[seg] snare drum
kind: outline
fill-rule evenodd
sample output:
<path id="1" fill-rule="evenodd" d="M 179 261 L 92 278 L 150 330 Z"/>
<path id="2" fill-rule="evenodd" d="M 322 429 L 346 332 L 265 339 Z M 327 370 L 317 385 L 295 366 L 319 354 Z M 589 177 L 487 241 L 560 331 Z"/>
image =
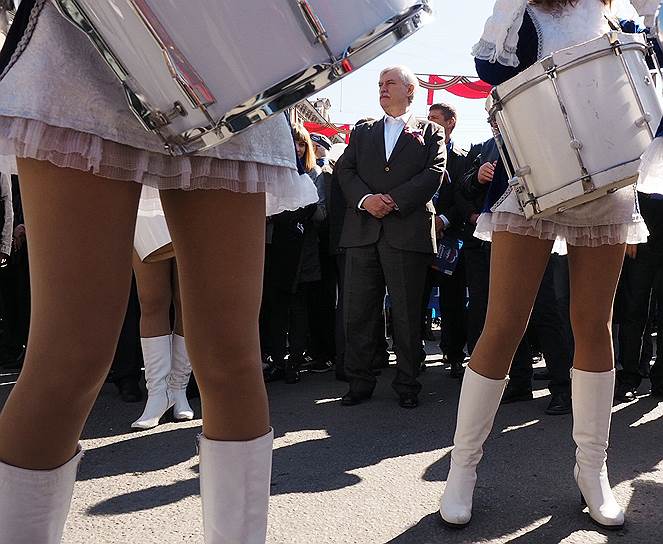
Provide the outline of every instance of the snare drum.
<path id="1" fill-rule="evenodd" d="M 134 248 L 140 259 L 146 263 L 153 263 L 169 259 L 175 256 L 172 242 L 157 190 L 143 185 L 137 218 L 134 240 Z"/>
<path id="2" fill-rule="evenodd" d="M 548 216 L 606 195 L 637 180 L 640 157 L 653 139 L 663 114 L 663 102 L 647 63 L 647 57 L 652 58 L 657 68 L 656 77 L 660 79 L 660 73 L 653 53 L 642 35 L 612 32 L 599 38 L 552 54 L 493 90 L 487 105 L 491 118 L 497 122 L 501 136 L 498 143 L 510 177 L 510 183 L 527 218 Z"/>
<path id="3" fill-rule="evenodd" d="M 257 122 L 293 106 L 372 60 L 419 29 L 430 11 L 429 0 L 246 0 L 236 2 L 213 0 L 116 0 L 112 2 L 93 0 L 53 0 L 58 9 L 87 35 L 123 84 L 131 108 L 145 128 L 160 136 L 169 152 L 175 155 L 199 151 L 218 145 Z"/>

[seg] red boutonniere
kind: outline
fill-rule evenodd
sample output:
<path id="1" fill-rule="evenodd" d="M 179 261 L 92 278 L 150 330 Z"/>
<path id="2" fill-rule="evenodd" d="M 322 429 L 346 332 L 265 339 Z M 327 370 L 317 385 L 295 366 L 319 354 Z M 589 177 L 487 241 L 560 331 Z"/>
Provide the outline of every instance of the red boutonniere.
<path id="1" fill-rule="evenodd" d="M 409 135 L 413 138 L 421 145 L 425 145 L 425 141 L 424 139 L 423 132 L 422 131 L 418 129 L 414 129 L 411 127 L 406 125 L 404 128 L 404 133 Z"/>

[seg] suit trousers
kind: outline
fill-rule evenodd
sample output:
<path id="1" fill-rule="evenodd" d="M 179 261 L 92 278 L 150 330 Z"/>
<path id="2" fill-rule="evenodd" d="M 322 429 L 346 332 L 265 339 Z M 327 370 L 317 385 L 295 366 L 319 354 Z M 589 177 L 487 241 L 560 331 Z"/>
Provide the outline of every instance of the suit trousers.
<path id="1" fill-rule="evenodd" d="M 421 386 L 417 379 L 421 341 L 420 315 L 427 271 L 432 261 L 432 255 L 428 254 L 401 250 L 390 246 L 382 233 L 377 243 L 368 246 L 347 248 L 346 255 L 344 298 L 344 329 L 346 342 L 345 363 L 345 373 L 349 380 L 351 391 L 356 394 L 371 394 L 376 384 L 376 379 L 372 371 L 372 363 L 381 341 L 380 335 L 376 333 L 383 322 L 383 309 L 385 285 L 391 300 L 395 350 L 397 358 L 397 367 L 392 386 L 398 394 L 420 392 Z"/>

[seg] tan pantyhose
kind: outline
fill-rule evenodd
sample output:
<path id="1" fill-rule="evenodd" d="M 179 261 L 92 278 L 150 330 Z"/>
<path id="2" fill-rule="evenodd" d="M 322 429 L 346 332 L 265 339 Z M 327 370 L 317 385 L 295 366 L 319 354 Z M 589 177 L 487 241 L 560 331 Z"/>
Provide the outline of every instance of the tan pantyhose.
<path id="1" fill-rule="evenodd" d="M 482 376 L 493 379 L 503 379 L 507 374 L 517 347 L 525 332 L 542 277 L 552 249 L 552 242 L 505 232 L 498 232 L 493 234 L 489 299 L 488 310 L 484 329 L 470 360 L 470 367 Z M 575 341 L 574 368 L 590 372 L 602 372 L 611 370 L 614 365 L 611 331 L 612 308 L 625 250 L 625 244 L 593 248 L 569 246 L 569 258 L 571 293 L 571 318 Z"/>
<path id="2" fill-rule="evenodd" d="M 19 160 L 19 168 L 31 266 L 32 320 L 24 368 L 0 415 L 0 461 L 27 469 L 51 469 L 62 465 L 74 455 L 81 431 L 111 364 L 127 303 L 131 273 L 133 230 L 140 192 L 139 184 L 100 179 L 89 173 L 58 168 L 48 163 L 32 160 Z M 189 354 L 199 383 L 204 409 L 204 434 L 214 440 L 247 440 L 266 434 L 269 428 L 267 399 L 261 372 L 257 321 L 261 295 L 264 248 L 264 196 L 236 194 L 220 190 L 216 191 L 168 191 L 162 197 L 180 268 L 183 313 Z"/>
<path id="3" fill-rule="evenodd" d="M 170 313 L 171 302 L 175 304 L 175 321 L 174 332 L 181 336 L 185 336 L 181 316 L 181 305 L 179 290 L 176 260 L 173 258 L 153 263 L 143 263 L 134 250 L 133 257 L 133 267 L 136 278 L 141 310 L 140 331 L 141 337 L 148 338 L 168 335 L 173 332 L 171 328 Z"/>

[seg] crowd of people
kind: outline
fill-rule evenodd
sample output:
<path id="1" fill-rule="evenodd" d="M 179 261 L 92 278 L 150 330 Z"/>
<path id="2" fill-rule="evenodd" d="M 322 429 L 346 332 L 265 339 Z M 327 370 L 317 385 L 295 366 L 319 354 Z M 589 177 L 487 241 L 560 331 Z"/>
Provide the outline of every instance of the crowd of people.
<path id="1" fill-rule="evenodd" d="M 318 190 L 319 202 L 294 211 L 285 211 L 267 218 L 263 294 L 260 323 L 264 377 L 267 382 L 282 380 L 290 384 L 299 382 L 302 375 L 334 371 L 337 379 L 347 382 L 343 303 L 346 281 L 357 281 L 346 275 L 346 248 L 340 244 L 347 204 L 339 179 L 340 158 L 329 158 L 332 143 L 327 136 L 309 132 L 300 124 L 292 127 L 298 156 Z M 428 267 L 418 324 L 421 343 L 416 362 L 418 375 L 426 370 L 426 342 L 433 344 L 452 379 L 462 379 L 465 364 L 481 333 L 487 311 L 491 244 L 474 236 L 475 225 L 485 203 L 499 153 L 494 138 L 464 149 L 452 139 L 459 115 L 450 104 L 430 105 L 428 119 L 444 128 L 447 157 L 445 181 L 433 199 L 439 256 Z M 615 351 L 618 368 L 615 401 L 634 401 L 643 380 L 651 380 L 650 394 L 663 397 L 663 362 L 655 363 L 659 347 L 660 309 L 663 302 L 663 196 L 640 193 L 639 207 L 651 234 L 646 243 L 628 247 L 616 299 L 613 326 Z M 502 404 L 533 400 L 533 380 L 547 380 L 551 396 L 545 413 L 552 415 L 567 414 L 571 409 L 570 371 L 574 344 L 569 315 L 569 284 L 567 256 L 563 245 L 557 244 L 546 269 L 526 334 L 515 354 Z M 20 370 L 27 342 L 30 312 L 30 297 L 27 247 L 30 239 L 24 228 L 18 176 L 2 176 L 0 216 L 2 227 L 0 278 L 0 364 L 6 370 Z M 142 313 L 152 316 L 152 300 L 146 295 L 140 299 L 135 280 L 109 380 L 116 384 L 123 400 L 137 403 L 145 397 L 140 382 L 144 362 L 141 335 L 141 306 L 149 305 Z M 390 365 L 389 349 L 397 350 L 392 341 L 395 314 L 388 289 L 383 285 L 379 294 L 382 312 L 378 319 L 363 322 L 363 333 L 372 340 L 373 356 L 367 356 L 373 376 Z M 451 264 L 441 256 L 450 246 L 458 250 Z M 194 379 L 188 386 L 189 398 L 198 395 Z M 545 361 L 545 368 L 533 371 L 533 362 Z M 170 318 L 174 327 L 177 314 L 174 301 Z M 373 121 L 365 118 L 356 124 Z"/>
<path id="2" fill-rule="evenodd" d="M 142 400 L 141 371 L 144 366 L 148 401 L 132 428 L 152 429 L 171 406 L 176 420 L 194 419 L 186 394 L 200 394 L 204 417 L 197 443 L 205 542 L 266 542 L 273 439 L 265 381 L 304 382 L 302 374 L 332 371 L 349 386 L 339 403 L 346 408 L 369 401 L 393 350 L 392 386 L 401 408 L 416 409 L 425 380 L 426 339 L 436 339 L 433 323 L 440 319 L 439 349 L 453 379 L 462 379 L 450 466 L 440 504 L 442 522 L 457 529 L 470 524 L 478 465 L 499 404 L 532 400 L 533 357 L 543 355 L 551 396 L 546 412 L 552 415 L 573 413 L 574 477 L 592 519 L 603 528 L 622 529 L 625 515 L 611 490 L 606 462 L 613 401 L 636 400 L 644 376 L 649 375 L 651 396 L 663 396 L 663 359 L 652 337 L 660 338 L 662 227 L 663 122 L 654 136 L 648 114 L 634 122 L 649 126 L 638 185 L 597 191 L 574 138 L 585 202 L 565 201 L 543 218 L 529 218 L 518 197 L 523 181 L 506 173 L 519 152 L 498 152 L 495 138 L 463 150 L 453 141 L 458 115 L 450 105 L 434 104 L 424 120 L 411 111 L 419 80 L 406 66 L 387 67 L 379 74 L 379 102 L 385 116 L 357 121 L 343 155 L 330 158 L 331 141 L 277 115 L 205 152 L 172 157 L 155 134 L 148 134 L 126 106 L 126 92 L 83 34 L 74 32 L 48 0 L 23 0 L 0 55 L 0 155 L 16 177 L 1 176 L 0 300 L 2 367 L 21 371 L 0 412 L 0 543 L 60 542 L 83 449 L 80 436 L 105 377 L 116 383 L 124 401 Z M 647 33 L 629 0 L 498 0 L 472 53 L 480 79 L 497 87 L 558 51 L 605 37 L 607 32 Z M 174 250 L 167 260 L 151 263 L 133 251 L 136 219 L 148 189 L 155 193 Z M 548 126 L 533 126 L 533 140 L 545 147 Z M 567 182 L 554 167 L 539 173 L 553 182 Z M 186 115 L 188 108 L 178 101 L 172 115 Z M 586 90 L 580 98 L 591 103 L 596 97 Z M 651 82 L 644 63 L 636 68 Z"/>

